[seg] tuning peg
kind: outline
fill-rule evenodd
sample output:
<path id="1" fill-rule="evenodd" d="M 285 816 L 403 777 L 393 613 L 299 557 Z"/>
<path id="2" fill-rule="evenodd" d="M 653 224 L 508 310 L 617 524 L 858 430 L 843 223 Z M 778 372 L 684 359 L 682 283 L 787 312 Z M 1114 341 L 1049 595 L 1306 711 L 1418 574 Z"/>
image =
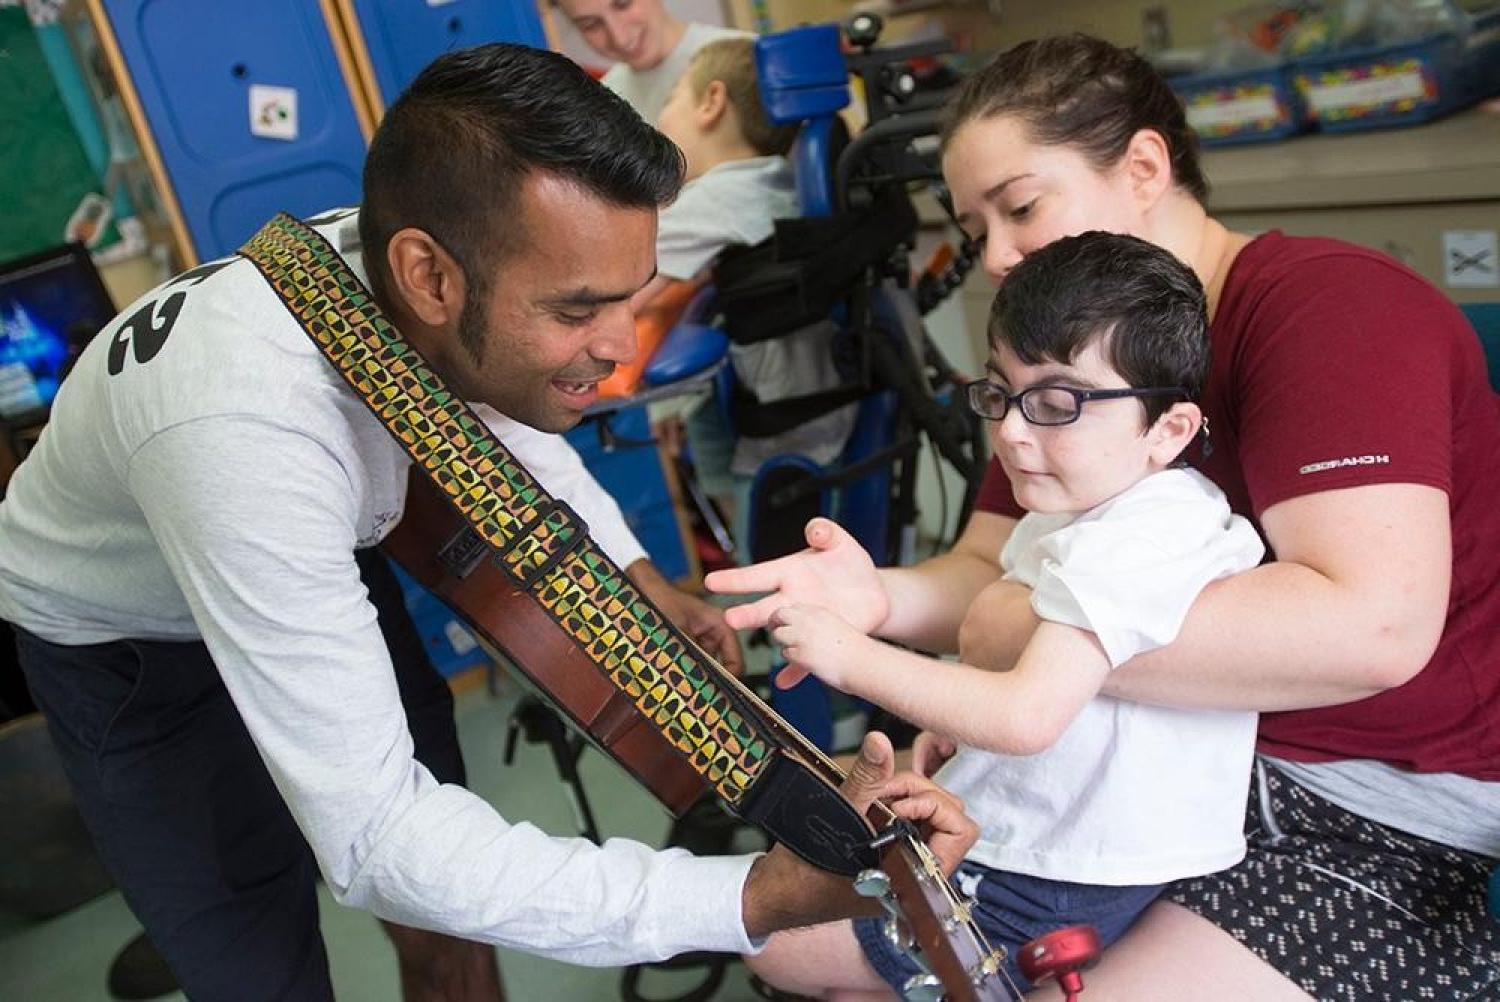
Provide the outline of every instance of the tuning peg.
<path id="1" fill-rule="evenodd" d="M 941 1002 L 945 997 L 945 990 L 939 978 L 932 974 L 920 974 L 909 978 L 903 985 L 902 990 L 903 998 L 909 1002 Z"/>
<path id="2" fill-rule="evenodd" d="M 890 878 L 886 873 L 880 870 L 871 868 L 861 871 L 855 878 L 853 886 L 856 892 L 863 897 L 882 899 L 888 899 L 892 893 Z"/>

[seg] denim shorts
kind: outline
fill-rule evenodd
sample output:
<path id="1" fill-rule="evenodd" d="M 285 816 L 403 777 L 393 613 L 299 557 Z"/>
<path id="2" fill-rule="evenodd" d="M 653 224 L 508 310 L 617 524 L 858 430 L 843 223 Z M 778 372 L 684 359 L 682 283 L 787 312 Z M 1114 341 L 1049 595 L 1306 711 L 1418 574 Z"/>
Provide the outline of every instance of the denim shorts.
<path id="1" fill-rule="evenodd" d="M 1162 891 L 1162 885 L 1104 886 L 1066 882 L 1001 871 L 966 860 L 955 873 L 952 881 L 961 892 L 975 899 L 974 920 L 991 946 L 1005 949 L 1004 973 L 1024 992 L 1032 987 L 1019 971 L 1014 958 L 1019 947 L 1035 937 L 1064 926 L 1086 924 L 1095 927 L 1102 947 L 1117 940 Z M 885 918 L 862 918 L 854 921 L 854 931 L 864 953 L 879 976 L 901 996 L 903 983 L 923 970 L 885 934 Z"/>

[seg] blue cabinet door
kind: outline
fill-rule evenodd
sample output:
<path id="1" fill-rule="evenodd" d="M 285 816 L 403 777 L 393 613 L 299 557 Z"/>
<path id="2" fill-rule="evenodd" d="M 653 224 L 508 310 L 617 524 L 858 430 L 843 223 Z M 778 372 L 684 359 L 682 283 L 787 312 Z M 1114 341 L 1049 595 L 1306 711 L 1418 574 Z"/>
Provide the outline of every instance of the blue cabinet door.
<path id="1" fill-rule="evenodd" d="M 365 139 L 319 3 L 299 0 L 104 0 L 103 5 L 199 258 L 208 259 L 231 253 L 271 215 L 282 210 L 305 216 L 327 207 L 359 203 Z M 275 138 L 254 134 L 252 123 L 257 117 L 295 121 L 295 137 Z M 285 102 L 251 104 L 265 86 L 295 96 L 295 119 L 285 119 Z"/>
<path id="2" fill-rule="evenodd" d="M 437 56 L 451 50 L 494 41 L 517 42 L 545 48 L 545 38 L 534 0 L 351 0 L 384 106 L 388 106 L 422 69 Z"/>

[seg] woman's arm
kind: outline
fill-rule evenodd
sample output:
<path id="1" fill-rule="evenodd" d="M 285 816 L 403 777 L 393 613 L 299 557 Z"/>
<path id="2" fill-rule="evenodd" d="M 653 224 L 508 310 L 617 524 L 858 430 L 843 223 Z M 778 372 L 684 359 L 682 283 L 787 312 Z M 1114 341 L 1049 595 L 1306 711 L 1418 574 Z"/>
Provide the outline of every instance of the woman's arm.
<path id="1" fill-rule="evenodd" d="M 889 600 L 889 613 L 876 632 L 881 636 L 912 647 L 937 653 L 957 653 L 960 648 L 960 627 L 970 606 L 987 589 L 1000 581 L 999 555 L 1018 521 L 995 513 L 975 511 L 951 551 L 911 567 L 882 568 L 879 574 Z M 1009 667 L 1017 648 L 1011 645 L 1009 631 L 995 631 L 1007 633 L 1007 648 L 1013 654 L 1003 667 Z M 1013 595 L 1018 586 L 1006 586 L 1003 593 Z M 1029 629 L 1018 638 L 1023 644 Z M 988 629 L 995 630 L 993 619 Z"/>
<path id="2" fill-rule="evenodd" d="M 1349 702 L 1401 684 L 1421 670 L 1436 647 L 1446 616 L 1452 555 L 1447 494 L 1434 488 L 1408 484 L 1384 484 L 1315 493 L 1279 503 L 1265 511 L 1261 522 L 1277 561 L 1211 584 L 1195 603 L 1177 639 L 1170 645 L 1131 660 L 1109 675 L 1102 691 L 1115 697 L 1174 706 L 1269 710 L 1293 709 Z M 985 667 L 1004 667 L 1007 651 L 975 629 L 964 656 Z M 977 602 L 970 618 L 987 615 Z"/>

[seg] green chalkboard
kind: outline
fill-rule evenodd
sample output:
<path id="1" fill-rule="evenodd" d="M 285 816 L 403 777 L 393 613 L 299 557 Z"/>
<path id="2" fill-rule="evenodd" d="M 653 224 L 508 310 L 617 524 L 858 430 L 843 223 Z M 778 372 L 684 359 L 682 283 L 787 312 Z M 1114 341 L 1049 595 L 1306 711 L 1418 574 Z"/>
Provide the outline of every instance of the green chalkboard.
<path id="1" fill-rule="evenodd" d="M 0 7 L 0 262 L 65 242 L 64 227 L 86 194 L 101 187 L 74 129 L 25 10 L 17 7 Z"/>

